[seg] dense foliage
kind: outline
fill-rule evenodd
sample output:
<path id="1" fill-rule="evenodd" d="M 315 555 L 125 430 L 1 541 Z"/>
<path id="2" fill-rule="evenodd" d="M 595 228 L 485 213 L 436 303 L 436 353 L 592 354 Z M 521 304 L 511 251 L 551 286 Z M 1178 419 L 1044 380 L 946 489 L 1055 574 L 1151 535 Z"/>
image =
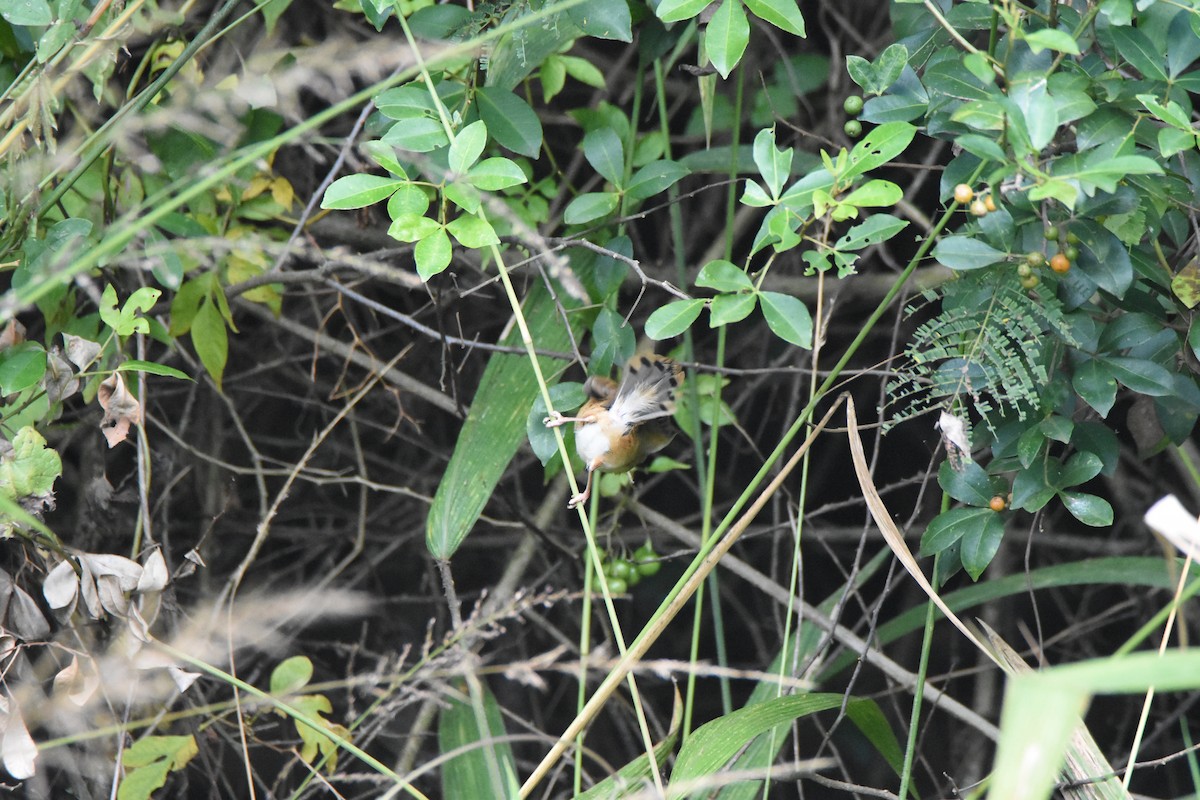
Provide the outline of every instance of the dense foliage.
<path id="1" fill-rule="evenodd" d="M 1056 779 L 1170 797 L 1195 790 L 1187 713 L 1200 682 L 1195 652 L 1098 660 L 1027 678 L 1024 661 L 1055 665 L 1131 651 L 1162 624 L 1196 627 L 1167 591 L 1196 592 L 1177 556 L 1196 542 L 1187 512 L 1161 530 L 1173 543 L 1164 559 L 1140 518 L 1168 492 L 1200 500 L 1192 434 L 1200 411 L 1200 143 L 1193 98 L 1200 89 L 1200 6 L 1196 2 L 661 0 L 235 2 L 183 4 L 0 0 L 0 150 L 5 178 L 0 196 L 0 435 L 0 651 L 5 677 L 0 761 L 30 796 L 308 796 L 502 796 L 717 792 L 726 797 L 874 789 L 914 796 L 966 791 L 996 763 L 995 796 L 1045 796 Z M 605 473 L 588 507 L 568 514 L 565 500 L 583 472 L 571 429 L 544 422 L 583 403 L 585 376 L 611 376 L 654 344 L 685 366 L 675 442 L 631 478 Z M 1189 692 L 1141 717 L 1136 697 L 1105 700 L 1096 744 L 1066 743 L 1080 705 L 1093 693 L 1151 689 Z M 1116 778 L 1113 763 L 1163 758 L 1153 777 Z"/>

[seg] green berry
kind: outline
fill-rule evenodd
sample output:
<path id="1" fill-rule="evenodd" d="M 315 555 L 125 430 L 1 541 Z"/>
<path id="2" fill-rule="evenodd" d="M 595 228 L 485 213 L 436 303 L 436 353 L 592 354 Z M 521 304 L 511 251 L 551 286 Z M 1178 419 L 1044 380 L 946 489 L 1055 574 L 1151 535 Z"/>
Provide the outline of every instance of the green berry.
<path id="1" fill-rule="evenodd" d="M 862 112 L 864 104 L 863 97 L 856 95 L 850 95 L 845 98 L 843 105 L 843 109 L 845 113 L 851 116 L 857 116 Z"/>
<path id="2" fill-rule="evenodd" d="M 1073 232 L 1068 232 L 1066 238 L 1068 244 L 1076 245 L 1080 243 L 1080 238 Z"/>
<path id="3" fill-rule="evenodd" d="M 628 590 L 628 583 L 623 579 L 613 577 L 608 579 L 608 586 L 610 594 L 615 595 L 625 594 Z"/>
<path id="4" fill-rule="evenodd" d="M 1033 269 L 1028 263 L 1020 263 L 1017 268 L 1017 273 L 1020 278 L 1029 278 L 1033 273 Z"/>
<path id="5" fill-rule="evenodd" d="M 1043 233 L 1044 238 L 1049 241 L 1056 241 L 1059 237 L 1059 231 L 1057 227 L 1053 226 L 1046 226 Z"/>
<path id="6" fill-rule="evenodd" d="M 861 122 L 855 119 L 845 121 L 843 129 L 846 135 L 851 138 L 858 138 L 862 133 L 862 126 Z"/>
<path id="7" fill-rule="evenodd" d="M 1079 255 L 1079 251 L 1077 247 L 1069 244 L 1063 251 L 1063 252 L 1069 260 L 1073 262 L 1077 260 Z"/>
<path id="8" fill-rule="evenodd" d="M 1041 266 L 1045 263 L 1045 255 L 1040 251 L 1030 251 L 1025 256 L 1025 260 L 1026 264 L 1033 268 L 1037 268 Z"/>

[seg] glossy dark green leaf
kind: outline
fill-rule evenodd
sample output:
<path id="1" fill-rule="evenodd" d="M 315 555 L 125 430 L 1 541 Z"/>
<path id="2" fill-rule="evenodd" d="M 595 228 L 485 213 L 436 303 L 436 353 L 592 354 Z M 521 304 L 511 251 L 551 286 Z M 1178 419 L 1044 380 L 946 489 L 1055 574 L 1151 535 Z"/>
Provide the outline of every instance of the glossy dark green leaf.
<path id="1" fill-rule="evenodd" d="M 1050 469 L 1051 474 L 1047 475 L 1047 467 L 1040 461 L 1018 472 L 1013 482 L 1012 490 L 1011 507 L 1032 512 L 1040 510 L 1054 497 L 1056 490 L 1053 481 L 1057 479 L 1057 467 Z"/>
<path id="2" fill-rule="evenodd" d="M 1144 32 L 1137 28 L 1125 26 L 1111 28 L 1111 34 L 1121 56 L 1146 78 L 1151 80 L 1166 81 L 1167 75 L 1163 67 L 1164 47 L 1154 44 Z"/>
<path id="3" fill-rule="evenodd" d="M 890 214 L 873 214 L 862 222 L 850 228 L 835 244 L 835 250 L 857 250 L 884 242 L 890 239 L 910 224 Z"/>
<path id="4" fill-rule="evenodd" d="M 1087 525 L 1094 527 L 1107 527 L 1112 525 L 1114 517 L 1112 506 L 1104 499 L 1093 495 L 1073 492 L 1062 492 L 1060 496 L 1066 509 L 1077 519 Z"/>
<path id="5" fill-rule="evenodd" d="M 449 143 L 444 127 L 439 120 L 428 117 L 417 117 L 398 121 L 382 136 L 382 141 L 404 150 L 420 153 L 430 152 Z"/>
<path id="6" fill-rule="evenodd" d="M 1152 396 L 1162 396 L 1171 394 L 1174 390 L 1172 374 L 1165 368 L 1151 361 L 1127 357 L 1107 356 L 1098 358 L 1108 369 L 1114 378 L 1122 384 L 1137 392 Z"/>
<path id="7" fill-rule="evenodd" d="M 1077 394 L 1105 419 L 1115 402 L 1117 388 L 1117 382 L 1109 368 L 1099 360 L 1092 358 L 1077 367 L 1072 376 L 1072 385 Z"/>
<path id="8" fill-rule="evenodd" d="M 1057 482 L 1058 488 L 1067 488 L 1080 485 L 1092 479 L 1101 472 L 1103 465 L 1099 456 L 1090 452 L 1081 452 L 1073 455 L 1067 462 L 1062 469 Z"/>
<path id="9" fill-rule="evenodd" d="M 922 536 L 919 555 L 923 557 L 928 557 L 943 551 L 970 533 L 978 531 L 987 525 L 989 520 L 993 520 L 1000 515 L 989 508 L 972 508 L 954 509 L 941 513 L 930 522 Z"/>
<path id="10" fill-rule="evenodd" d="M 973 506 L 986 506 L 995 494 L 991 478 L 983 467 L 974 462 L 965 462 L 956 470 L 947 459 L 939 466 L 938 481 L 943 490 L 957 501 Z"/>
<path id="11" fill-rule="evenodd" d="M 1004 514 L 988 510 L 982 510 L 975 525 L 963 533 L 959 541 L 960 546 L 959 555 L 964 568 L 973 580 L 978 580 L 994 557 L 1002 541 L 1004 532 Z"/>
<path id="12" fill-rule="evenodd" d="M 206 298 L 200 306 L 191 324 L 190 333 L 193 346 L 210 376 L 220 389 L 228 354 L 228 336 L 225 322 L 220 312 L 210 298 Z"/>

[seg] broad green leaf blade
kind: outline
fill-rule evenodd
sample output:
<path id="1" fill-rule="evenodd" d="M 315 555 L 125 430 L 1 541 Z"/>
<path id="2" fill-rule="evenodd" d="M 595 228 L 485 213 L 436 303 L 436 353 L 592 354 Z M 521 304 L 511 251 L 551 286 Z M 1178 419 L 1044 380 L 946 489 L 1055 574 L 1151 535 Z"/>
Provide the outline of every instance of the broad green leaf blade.
<path id="1" fill-rule="evenodd" d="M 220 388 L 228 354 L 228 337 L 225 322 L 216 306 L 211 300 L 206 298 L 200 307 L 192 323 L 190 333 L 193 345 L 202 363 L 216 384 Z"/>
<path id="2" fill-rule="evenodd" d="M 646 199 L 665 190 L 690 173 L 687 168 L 673 161 L 664 159 L 651 162 L 642 167 L 632 176 L 626 189 L 626 196 L 633 201 L 638 201 Z"/>
<path id="3" fill-rule="evenodd" d="M 806 306 L 798 299 L 789 295 L 770 291 L 759 293 L 763 314 L 769 328 L 780 338 L 804 349 L 811 349 L 813 328 L 811 315 Z"/>
<path id="4" fill-rule="evenodd" d="M 752 293 L 742 294 L 724 294 L 716 296 L 712 301 L 710 307 L 710 327 L 717 327 L 738 322 L 746 318 L 754 309 L 757 303 L 756 295 Z"/>
<path id="5" fill-rule="evenodd" d="M 132 371 L 187 380 L 193 380 L 190 376 L 178 369 L 148 361 L 131 359 L 122 363 L 117 367 L 118 371 Z"/>
<path id="6" fill-rule="evenodd" d="M 708 262 L 702 267 L 695 280 L 695 286 L 713 289 L 720 292 L 739 292 L 753 289 L 753 283 L 745 271 L 727 260 L 719 259 Z"/>
<path id="7" fill-rule="evenodd" d="M 674 301 L 659 308 L 647 318 L 644 330 L 647 337 L 656 340 L 660 340 L 679 335 L 689 328 L 693 322 L 697 319 L 705 305 L 705 301 L 700 299 Z"/>
<path id="8" fill-rule="evenodd" d="M 474 526 L 514 454 L 525 439 L 525 427 L 531 405 L 539 392 L 528 356 L 498 353 L 492 355 L 481 379 L 469 412 L 435 495 L 427 520 L 426 542 L 432 556 L 442 559 L 450 558 Z M 534 282 L 522 306 L 532 337 L 544 350 L 564 350 L 569 347 L 570 339 L 554 302 L 541 282 Z M 586 314 L 566 314 L 576 338 L 582 334 L 587 323 Z M 552 359 L 543 357 L 538 359 L 543 374 L 551 374 L 562 365 Z M 573 269 L 585 283 L 591 278 L 591 267 L 582 259 Z M 514 329 L 499 343 L 512 347 L 521 346 L 520 333 Z M 558 299 L 568 310 L 580 307 L 580 302 L 561 292 Z"/>
<path id="9" fill-rule="evenodd" d="M 582 144 L 584 155 L 588 162 L 602 176 L 618 189 L 622 189 L 625 164 L 624 147 L 617 133 L 609 126 L 588 131 L 585 135 Z"/>
<path id="10" fill-rule="evenodd" d="M 484 687 L 481 710 L 474 708 L 472 704 L 455 699 L 449 701 L 440 714 L 438 728 L 438 745 L 443 755 L 462 748 L 468 749 L 448 760 L 441 769 L 443 798 L 485 798 L 514 797 L 517 791 L 515 762 L 511 746 L 505 739 L 506 733 L 499 705 L 491 691 Z M 481 730 L 479 716 L 481 712 L 487 729 Z"/>
<path id="11" fill-rule="evenodd" d="M 448 163 L 451 171 L 457 175 L 465 175 L 480 157 L 487 142 L 487 128 L 483 120 L 478 120 L 462 128 L 456 135 L 450 146 L 448 156 Z"/>
<path id="12" fill-rule="evenodd" d="M 974 462 L 966 462 L 956 470 L 947 459 L 939 466 L 938 481 L 943 490 L 955 500 L 971 506 L 986 506 L 995 494 L 990 477 L 980 465 Z"/>
<path id="13" fill-rule="evenodd" d="M 593 192 L 580 195 L 570 202 L 563 212 L 563 221 L 567 224 L 582 224 L 602 218 L 612 213 L 616 208 L 619 201 L 619 195 L 614 192 Z"/>
<path id="14" fill-rule="evenodd" d="M 589 0 L 570 8 L 567 12 L 572 21 L 584 34 L 598 38 L 628 42 L 632 42 L 631 13 L 627 0 Z"/>
<path id="15" fill-rule="evenodd" d="M 796 0 L 745 0 L 746 7 L 756 16 L 788 33 L 801 37 L 806 37 L 805 22 Z"/>
<path id="16" fill-rule="evenodd" d="M 414 249 L 414 257 L 419 277 L 426 281 L 445 270 L 449 266 L 452 256 L 452 247 L 449 237 L 444 228 L 439 227 L 435 232 L 419 241 Z"/>
<path id="17" fill-rule="evenodd" d="M 470 169 L 467 175 L 467 180 L 476 188 L 486 191 L 495 191 L 526 183 L 527 178 L 519 166 L 510 159 L 502 157 L 491 157 L 481 161 Z"/>
<path id="18" fill-rule="evenodd" d="M 713 15 L 705 31 L 705 45 L 711 62 L 723 78 L 727 78 L 744 53 L 749 39 L 749 24 L 741 0 L 723 0 Z"/>
<path id="19" fill-rule="evenodd" d="M 325 209 L 355 209 L 371 205 L 388 197 L 398 189 L 406 185 L 409 181 L 392 177 L 363 174 L 357 174 L 340 178 L 330 185 L 322 199 L 321 207 Z"/>
<path id="20" fill-rule="evenodd" d="M 941 264 L 955 270 L 969 270 L 982 268 L 1006 259 L 1006 254 L 973 237 L 958 235 L 943 237 L 933 249 L 932 255 Z"/>
<path id="21" fill-rule="evenodd" d="M 535 159 L 540 151 L 543 138 L 542 126 L 536 114 L 524 100 L 511 92 L 497 87 L 487 86 L 477 90 L 476 95 L 480 116 L 487 126 L 487 130 L 498 143 L 512 151 Z"/>

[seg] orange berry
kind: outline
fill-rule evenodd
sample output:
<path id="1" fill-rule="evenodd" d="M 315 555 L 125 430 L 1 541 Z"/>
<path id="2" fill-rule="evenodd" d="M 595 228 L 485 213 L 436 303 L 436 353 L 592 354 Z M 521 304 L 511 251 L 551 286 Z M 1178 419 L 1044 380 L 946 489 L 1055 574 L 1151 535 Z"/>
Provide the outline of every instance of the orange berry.
<path id="1" fill-rule="evenodd" d="M 1006 507 L 1006 501 L 1002 496 L 996 495 L 989 502 L 989 507 L 995 512 L 1002 512 Z"/>
<path id="2" fill-rule="evenodd" d="M 1071 266 L 1071 261 L 1065 254 L 1060 252 L 1054 255 L 1050 260 L 1051 269 L 1055 272 L 1060 274 L 1064 274 L 1068 272 Z"/>
<path id="3" fill-rule="evenodd" d="M 971 187 L 963 182 L 955 186 L 953 195 L 956 202 L 962 204 L 969 203 L 974 197 L 974 193 Z"/>
<path id="4" fill-rule="evenodd" d="M 984 199 L 984 204 L 988 212 L 994 212 L 997 210 L 997 206 L 993 194 L 989 193 Z"/>

